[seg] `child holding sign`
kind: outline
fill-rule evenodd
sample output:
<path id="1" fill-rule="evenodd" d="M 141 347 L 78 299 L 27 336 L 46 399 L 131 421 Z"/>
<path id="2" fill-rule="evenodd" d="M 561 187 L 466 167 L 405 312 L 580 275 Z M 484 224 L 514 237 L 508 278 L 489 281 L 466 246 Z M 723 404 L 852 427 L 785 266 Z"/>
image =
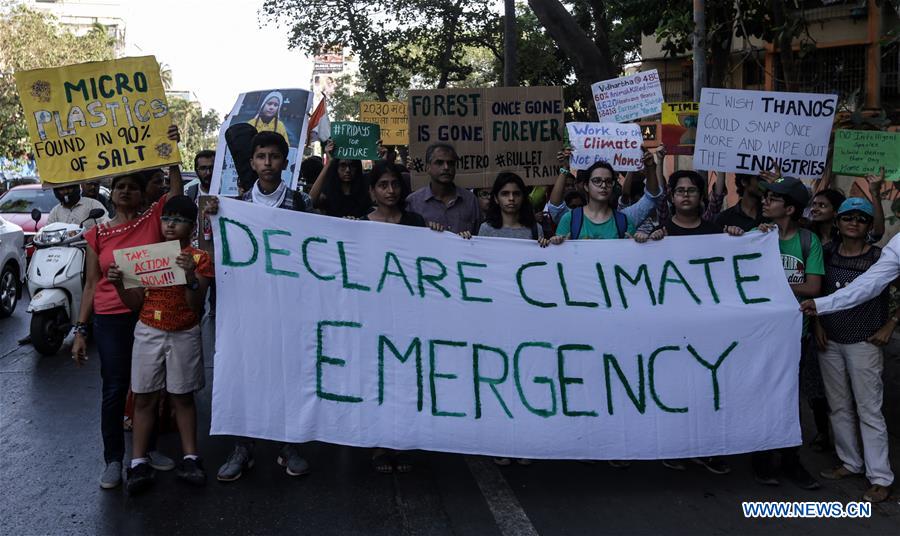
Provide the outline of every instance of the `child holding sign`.
<path id="1" fill-rule="evenodd" d="M 159 397 L 168 393 L 173 403 L 184 455 L 176 470 L 176 476 L 190 483 L 202 486 L 206 480 L 206 475 L 197 453 L 196 436 L 196 411 L 193 393 L 203 388 L 205 384 L 199 323 L 202 315 L 203 299 L 213 275 L 212 261 L 207 253 L 190 245 L 197 217 L 197 207 L 189 197 L 181 195 L 168 200 L 162 210 L 162 234 L 165 240 L 180 240 L 182 251 L 175 263 L 185 271 L 187 285 L 147 288 L 124 289 L 122 270 L 116 264 L 111 264 L 107 277 L 114 285 L 123 303 L 134 311 L 139 311 L 140 317 L 134 332 L 131 384 L 135 397 L 132 462 L 127 472 L 127 490 L 131 495 L 145 490 L 153 484 L 154 471 L 146 455 L 148 441 L 156 420 Z"/>

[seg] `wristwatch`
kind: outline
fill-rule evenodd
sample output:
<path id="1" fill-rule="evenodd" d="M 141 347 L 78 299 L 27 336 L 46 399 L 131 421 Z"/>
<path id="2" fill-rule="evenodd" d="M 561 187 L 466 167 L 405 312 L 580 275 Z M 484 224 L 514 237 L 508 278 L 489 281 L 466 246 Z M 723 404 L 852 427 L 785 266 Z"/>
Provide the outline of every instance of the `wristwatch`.
<path id="1" fill-rule="evenodd" d="M 86 324 L 82 322 L 76 322 L 73 327 L 74 332 L 83 336 L 87 337 L 88 333 L 88 329 Z"/>

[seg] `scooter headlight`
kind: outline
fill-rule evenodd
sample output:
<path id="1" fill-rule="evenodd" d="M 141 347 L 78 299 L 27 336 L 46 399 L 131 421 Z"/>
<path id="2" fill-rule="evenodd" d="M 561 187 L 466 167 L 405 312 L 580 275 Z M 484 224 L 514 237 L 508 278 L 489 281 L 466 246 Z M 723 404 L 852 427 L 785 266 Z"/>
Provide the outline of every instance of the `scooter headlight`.
<path id="1" fill-rule="evenodd" d="M 36 234 L 34 238 L 35 245 L 48 246 L 57 245 L 63 242 L 67 237 L 67 230 L 55 230 L 53 231 L 42 231 Z"/>

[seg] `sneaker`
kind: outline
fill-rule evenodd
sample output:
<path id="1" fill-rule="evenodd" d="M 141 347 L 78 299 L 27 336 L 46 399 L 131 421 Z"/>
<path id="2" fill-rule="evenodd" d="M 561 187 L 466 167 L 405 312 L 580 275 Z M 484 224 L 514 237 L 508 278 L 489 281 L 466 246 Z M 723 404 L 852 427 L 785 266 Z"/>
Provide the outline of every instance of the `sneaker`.
<path id="1" fill-rule="evenodd" d="M 149 463 L 139 463 L 136 467 L 127 469 L 126 474 L 127 474 L 126 489 L 128 494 L 134 496 L 147 490 L 153 485 L 155 472 Z"/>
<path id="2" fill-rule="evenodd" d="M 878 503 L 887 499 L 890 493 L 890 489 L 891 488 L 879 485 L 873 485 L 870 489 L 866 491 L 862 498 L 865 501 L 872 503 Z"/>
<path id="3" fill-rule="evenodd" d="M 150 460 L 149 465 L 154 469 L 158 471 L 169 471 L 175 468 L 175 461 L 158 451 L 152 451 L 147 453 L 147 456 Z"/>
<path id="4" fill-rule="evenodd" d="M 122 481 L 122 463 L 117 461 L 115 462 L 111 462 L 106 465 L 105 469 L 100 478 L 100 487 L 103 489 L 112 489 L 118 487 Z"/>
<path id="5" fill-rule="evenodd" d="M 713 474 L 723 475 L 731 472 L 731 468 L 723 458 L 715 455 L 714 457 L 694 458 L 690 461 L 703 467 Z"/>
<path id="6" fill-rule="evenodd" d="M 797 464 L 796 467 L 784 470 L 785 476 L 797 486 L 807 490 L 814 490 L 821 487 L 820 483 L 801 465 Z"/>
<path id="7" fill-rule="evenodd" d="M 285 444 L 282 448 L 277 460 L 278 464 L 286 468 L 286 473 L 290 476 L 300 476 L 309 473 L 309 463 L 303 458 L 300 455 L 298 446 L 293 444 Z"/>
<path id="8" fill-rule="evenodd" d="M 205 485 L 207 476 L 203 467 L 201 459 L 185 458 L 177 465 L 175 473 L 177 478 L 194 485 L 200 486 Z"/>
<path id="9" fill-rule="evenodd" d="M 217 476 L 217 480 L 225 482 L 235 481 L 240 478 L 243 470 L 252 468 L 254 464 L 254 460 L 251 451 L 246 445 L 238 443 L 225 463 L 219 469 Z"/>
<path id="10" fill-rule="evenodd" d="M 494 457 L 493 460 L 494 463 L 499 466 L 509 466 L 512 462 L 513 461 L 509 458 L 504 458 Z"/>
<path id="11" fill-rule="evenodd" d="M 623 469 L 627 468 L 631 466 L 631 462 L 627 460 L 608 460 L 608 463 L 611 467 L 619 469 Z"/>
<path id="12" fill-rule="evenodd" d="M 672 470 L 681 471 L 685 471 L 686 467 L 682 459 L 666 459 L 662 461 L 662 465 L 667 468 Z"/>
<path id="13" fill-rule="evenodd" d="M 849 470 L 843 465 L 840 465 L 829 470 L 824 470 L 820 472 L 820 476 L 828 480 L 840 480 L 846 478 L 860 476 L 862 474 L 853 472 Z"/>
<path id="14" fill-rule="evenodd" d="M 524 466 L 530 466 L 535 461 L 531 459 L 518 458 L 520 459 L 516 459 L 516 463 L 519 465 Z"/>
<path id="15" fill-rule="evenodd" d="M 755 479 L 757 483 L 769 486 L 779 486 L 780 482 L 776 475 L 772 472 L 768 470 L 754 469 L 753 473 Z"/>

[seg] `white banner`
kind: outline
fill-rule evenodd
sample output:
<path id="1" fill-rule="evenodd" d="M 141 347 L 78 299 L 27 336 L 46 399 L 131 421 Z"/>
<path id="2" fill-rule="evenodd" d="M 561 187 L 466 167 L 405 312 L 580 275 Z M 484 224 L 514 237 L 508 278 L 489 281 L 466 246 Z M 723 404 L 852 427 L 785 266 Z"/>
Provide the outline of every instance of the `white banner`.
<path id="1" fill-rule="evenodd" d="M 600 122 L 624 122 L 661 113 L 661 104 L 664 100 L 657 70 L 653 69 L 632 75 L 603 81 L 592 84 L 592 91 Z"/>
<path id="2" fill-rule="evenodd" d="M 701 94 L 700 110 L 693 162 L 695 169 L 756 174 L 762 171 L 772 171 L 798 178 L 820 178 L 824 170 L 833 120 L 837 105 L 837 95 L 703 88 Z"/>
<path id="3" fill-rule="evenodd" d="M 570 159 L 570 167 L 574 170 L 585 170 L 598 161 L 604 161 L 609 163 L 618 171 L 639 171 L 643 169 L 641 145 L 643 141 L 639 124 L 632 123 L 623 124 L 612 123 L 571 122 L 566 124 L 572 155 Z"/>
<path id="4" fill-rule="evenodd" d="M 347 445 L 429 450 L 530 458 L 589 459 L 661 459 L 736 453 L 799 445 L 798 392 L 801 316 L 783 273 L 776 235 L 670 237 L 656 243 L 638 244 L 629 240 L 571 241 L 541 250 L 533 241 L 477 237 L 470 240 L 426 229 L 315 216 L 224 199 L 214 225 L 217 269 L 217 332 L 211 433 L 300 442 L 316 440 Z"/>

